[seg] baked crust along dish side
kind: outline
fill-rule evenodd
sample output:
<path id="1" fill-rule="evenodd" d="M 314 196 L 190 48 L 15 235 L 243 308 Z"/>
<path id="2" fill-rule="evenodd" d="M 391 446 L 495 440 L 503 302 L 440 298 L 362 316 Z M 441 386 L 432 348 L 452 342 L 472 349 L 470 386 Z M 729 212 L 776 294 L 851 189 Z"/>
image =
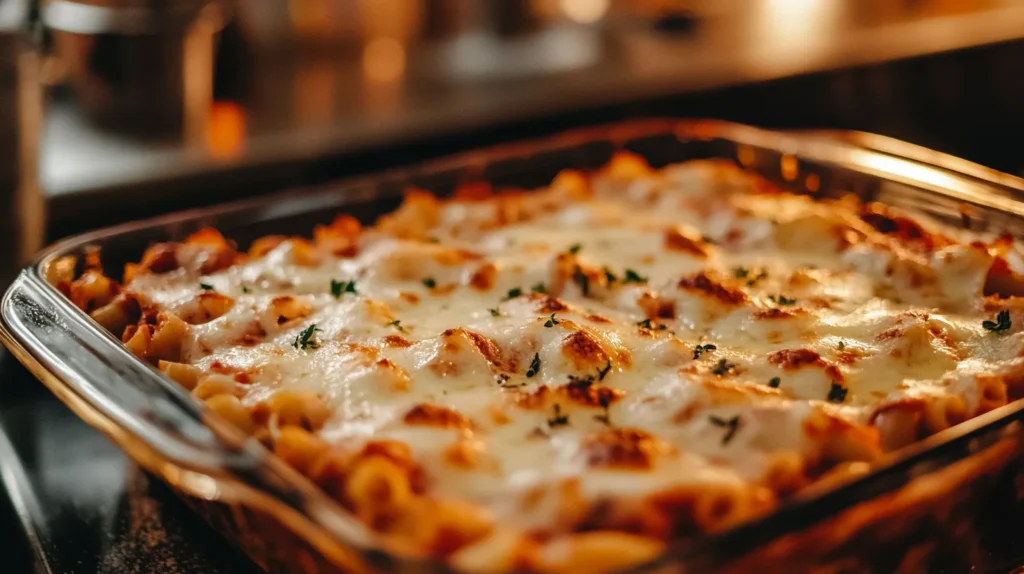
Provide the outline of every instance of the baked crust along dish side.
<path id="1" fill-rule="evenodd" d="M 725 162 L 693 161 L 654 171 L 638 157 L 623 152 L 598 173 L 562 172 L 545 190 L 497 192 L 482 184 L 465 186 L 450 200 L 411 190 L 400 208 L 368 227 L 345 215 L 315 230 L 312 239 L 267 235 L 243 251 L 210 228 L 181 242 L 151 245 L 120 281 L 104 276 L 95 253 L 76 277 L 74 262 L 55 266 L 53 281 L 75 304 L 122 338 L 128 348 L 192 392 L 215 413 L 258 439 L 404 553 L 441 558 L 466 571 L 609 571 L 655 558 L 668 540 L 716 532 L 765 514 L 801 490 L 861 475 L 887 453 L 1024 395 L 1020 252 L 1009 238 L 977 235 L 882 205 L 790 194 Z"/>

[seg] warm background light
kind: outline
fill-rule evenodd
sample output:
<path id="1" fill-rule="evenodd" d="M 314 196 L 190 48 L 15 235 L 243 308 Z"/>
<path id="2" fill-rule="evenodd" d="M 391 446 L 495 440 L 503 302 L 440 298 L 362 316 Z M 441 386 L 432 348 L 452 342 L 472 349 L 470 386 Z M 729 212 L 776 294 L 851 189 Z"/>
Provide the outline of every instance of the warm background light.
<path id="1" fill-rule="evenodd" d="M 247 118 L 244 110 L 238 103 L 227 101 L 220 101 L 214 103 L 210 109 L 207 127 L 207 147 L 211 156 L 217 159 L 230 159 L 239 156 L 243 148 L 245 138 Z"/>
<path id="2" fill-rule="evenodd" d="M 311 60 L 297 70 L 294 85 L 294 94 L 295 114 L 303 125 L 319 125 L 330 120 L 337 104 L 336 69 L 334 62 L 329 59 L 321 60 Z"/>
<path id="3" fill-rule="evenodd" d="M 610 0 L 560 0 L 561 8 L 566 17 L 580 23 L 592 23 L 601 19 L 607 12 L 610 6 Z"/>
<path id="4" fill-rule="evenodd" d="M 399 79 L 405 71 L 406 57 L 405 49 L 402 44 L 393 38 L 381 37 L 369 41 L 364 48 L 362 58 L 362 66 L 365 77 L 369 80 L 379 82 L 393 82 Z"/>

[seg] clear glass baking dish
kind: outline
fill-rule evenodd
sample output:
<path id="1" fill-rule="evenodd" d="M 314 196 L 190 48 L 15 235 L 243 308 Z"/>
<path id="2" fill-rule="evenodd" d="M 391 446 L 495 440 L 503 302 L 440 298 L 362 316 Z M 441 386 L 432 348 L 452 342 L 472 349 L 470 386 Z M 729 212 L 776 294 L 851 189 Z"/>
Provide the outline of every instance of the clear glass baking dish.
<path id="1" fill-rule="evenodd" d="M 47 279 L 55 260 L 100 248 L 109 274 L 115 275 L 153 242 L 178 240 L 203 227 L 214 226 L 241 245 L 267 233 L 304 233 L 344 211 L 366 221 L 397 206 L 404 189 L 414 186 L 445 194 L 466 183 L 486 181 L 497 187 L 535 188 L 547 184 L 562 168 L 597 169 L 623 148 L 642 155 L 655 167 L 696 158 L 723 158 L 793 191 L 829 198 L 845 193 L 922 212 L 954 225 L 1018 235 L 1024 227 L 1021 180 L 908 144 L 862 134 L 827 132 L 780 133 L 716 121 L 648 120 L 574 131 L 540 141 L 508 145 L 343 183 L 126 224 L 70 238 L 51 246 L 26 267 L 0 300 L 0 337 L 13 354 L 78 415 L 110 436 L 141 465 L 173 486 L 187 501 L 267 571 L 278 572 L 448 572 L 444 564 L 406 558 L 388 551 L 372 534 L 326 495 L 259 445 L 211 416 L 185 390 L 136 358 L 117 339 L 72 305 Z M 802 492 L 773 514 L 724 533 L 671 545 L 662 557 L 634 572 L 786 572 L 809 571 L 846 572 L 955 572 L 994 566 L 1017 541 L 1006 521 L 1023 516 L 1024 401 L 1016 401 L 901 450 L 857 481 Z"/>

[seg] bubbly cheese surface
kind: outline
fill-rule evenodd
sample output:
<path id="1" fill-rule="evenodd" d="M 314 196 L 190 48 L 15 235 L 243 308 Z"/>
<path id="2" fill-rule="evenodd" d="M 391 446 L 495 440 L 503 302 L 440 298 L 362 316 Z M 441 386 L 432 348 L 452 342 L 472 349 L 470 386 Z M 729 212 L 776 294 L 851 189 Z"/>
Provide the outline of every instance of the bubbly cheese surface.
<path id="1" fill-rule="evenodd" d="M 506 524 L 534 533 L 581 527 L 565 498 L 577 497 L 591 509 L 603 502 L 642 504 L 671 491 L 726 492 L 755 506 L 820 479 L 839 463 L 866 462 L 934 430 L 928 409 L 938 408 L 951 425 L 1012 399 L 1021 369 L 1020 312 L 991 291 L 994 268 L 1013 281 L 1012 245 L 976 238 L 923 220 L 846 200 L 825 202 L 772 190 L 739 172 L 714 164 L 695 162 L 628 177 L 609 169 L 591 179 L 560 177 L 548 190 L 445 202 L 417 196 L 376 227 L 361 231 L 357 250 L 338 255 L 319 249 L 312 260 L 297 240 L 283 240 L 265 254 L 208 275 L 200 272 L 204 249 L 186 245 L 178 255 L 183 267 L 168 273 L 137 274 L 126 288 L 158 309 L 172 312 L 192 323 L 182 360 L 208 372 L 230 373 L 244 384 L 243 404 L 253 407 L 283 389 L 314 390 L 332 410 L 318 435 L 341 449 L 356 452 L 370 439 L 405 442 L 424 471 L 427 495 L 473 502 Z M 210 321 L 192 320 L 205 293 L 230 297 L 231 309 Z M 780 487 L 779 469 L 794 467 L 802 482 Z M 893 412 L 905 413 L 901 432 L 885 427 Z"/>

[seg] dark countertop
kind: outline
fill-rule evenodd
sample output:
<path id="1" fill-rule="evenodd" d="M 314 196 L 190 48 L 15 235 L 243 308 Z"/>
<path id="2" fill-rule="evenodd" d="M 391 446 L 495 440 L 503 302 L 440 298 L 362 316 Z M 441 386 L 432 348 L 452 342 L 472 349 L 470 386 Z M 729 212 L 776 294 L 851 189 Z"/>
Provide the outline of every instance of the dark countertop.
<path id="1" fill-rule="evenodd" d="M 0 495 L 0 536 L 4 536 L 3 572 L 130 574 L 150 571 L 171 574 L 255 574 L 261 571 L 230 547 L 165 486 L 138 469 L 111 441 L 76 417 L 5 351 L 0 349 L 0 485 L 7 490 Z"/>

